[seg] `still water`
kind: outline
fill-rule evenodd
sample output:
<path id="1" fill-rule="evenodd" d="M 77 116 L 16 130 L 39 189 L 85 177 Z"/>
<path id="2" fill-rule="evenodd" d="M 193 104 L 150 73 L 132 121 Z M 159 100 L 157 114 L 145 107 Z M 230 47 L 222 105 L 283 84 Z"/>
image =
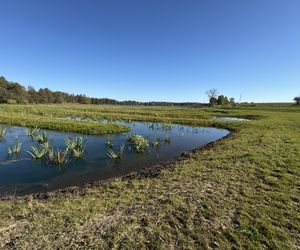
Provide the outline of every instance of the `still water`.
<path id="1" fill-rule="evenodd" d="M 249 121 L 249 119 L 242 118 L 236 117 L 215 117 L 212 119 L 216 120 L 227 121 Z"/>
<path id="2" fill-rule="evenodd" d="M 143 168 L 166 162 L 186 151 L 202 146 L 219 139 L 227 135 L 230 131 L 223 129 L 183 126 L 181 125 L 171 125 L 167 126 L 157 123 L 125 122 L 118 122 L 131 127 L 131 132 L 104 136 L 89 136 L 76 133 L 71 133 L 52 131 L 46 131 L 48 135 L 49 141 L 54 148 L 65 149 L 65 138 L 68 136 L 74 138 L 80 135 L 86 138 L 85 148 L 86 152 L 83 158 L 79 161 L 71 160 L 66 164 L 61 166 L 51 165 L 42 161 L 32 159 L 27 150 L 36 143 L 31 137 L 27 136 L 25 129 L 21 127 L 7 126 L 2 126 L 6 131 L 6 142 L 0 142 L 0 195 L 21 195 L 39 192 L 45 192 L 72 186 L 79 186 L 99 180 L 123 175 L 132 171 L 137 171 Z M 108 146 L 105 144 L 108 138 L 112 138 L 115 149 L 127 143 L 128 136 L 133 134 L 139 134 L 147 138 L 150 144 L 149 151 L 145 153 L 137 153 L 129 147 L 125 146 L 124 153 L 121 160 L 112 160 L 107 155 Z M 8 146 L 16 145 L 18 142 L 22 143 L 22 148 L 19 155 L 9 158 L 7 152 Z M 160 142 L 160 146 L 151 146 L 151 142 L 157 138 Z"/>

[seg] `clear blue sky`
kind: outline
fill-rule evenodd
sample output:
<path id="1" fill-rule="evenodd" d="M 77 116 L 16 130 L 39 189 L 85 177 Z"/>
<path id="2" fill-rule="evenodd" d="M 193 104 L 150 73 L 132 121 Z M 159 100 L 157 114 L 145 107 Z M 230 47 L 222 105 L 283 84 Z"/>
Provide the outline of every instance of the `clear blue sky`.
<path id="1" fill-rule="evenodd" d="M 300 94 L 300 0 L 128 0 L 23 0 L 0 0 L 0 75 L 5 76 L 8 80 L 15 81 L 38 88 L 42 87 L 74 93 L 81 93 L 94 97 L 107 97 L 121 100 L 132 99 L 144 101 L 162 100 L 167 101 L 207 101 L 205 91 L 210 88 L 217 88 L 224 94 L 238 99 L 241 92 L 243 101 L 269 102 L 274 101 L 291 101 L 294 96 Z"/>

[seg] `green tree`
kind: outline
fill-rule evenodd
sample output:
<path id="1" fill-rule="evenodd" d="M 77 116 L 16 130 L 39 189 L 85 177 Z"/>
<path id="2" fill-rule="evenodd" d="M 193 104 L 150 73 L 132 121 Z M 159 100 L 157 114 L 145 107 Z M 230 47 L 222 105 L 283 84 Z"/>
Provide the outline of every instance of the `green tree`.
<path id="1" fill-rule="evenodd" d="M 222 95 L 218 96 L 218 97 L 217 101 L 218 105 L 228 105 L 230 103 L 227 97 L 223 95 Z"/>

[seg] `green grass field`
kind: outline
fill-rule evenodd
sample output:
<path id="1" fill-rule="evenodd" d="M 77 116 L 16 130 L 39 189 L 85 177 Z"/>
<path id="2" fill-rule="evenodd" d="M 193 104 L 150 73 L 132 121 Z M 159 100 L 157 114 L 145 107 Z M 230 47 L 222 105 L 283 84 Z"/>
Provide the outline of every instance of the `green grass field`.
<path id="1" fill-rule="evenodd" d="M 0 201 L 0 248 L 35 249 L 83 248 L 96 249 L 215 249 L 300 249 L 300 109 L 294 106 L 268 106 L 225 109 L 198 109 L 194 108 L 154 107 L 148 108 L 81 105 L 0 105 L 0 123 L 73 131 L 95 134 L 101 134 L 126 131 L 128 128 L 110 124 L 98 125 L 92 122 L 83 122 L 63 121 L 56 118 L 69 116 L 95 119 L 153 121 L 157 121 L 230 128 L 234 132 L 230 137 L 214 143 L 211 147 L 196 152 L 189 158 L 179 161 L 161 171 L 156 177 L 130 180 L 118 179 L 99 187 L 88 188 L 78 193 L 68 193 L 51 196 L 45 200 L 34 199 L 30 197 Z M 249 122 L 222 122 L 208 119 L 215 116 L 237 116 L 254 119 Z"/>

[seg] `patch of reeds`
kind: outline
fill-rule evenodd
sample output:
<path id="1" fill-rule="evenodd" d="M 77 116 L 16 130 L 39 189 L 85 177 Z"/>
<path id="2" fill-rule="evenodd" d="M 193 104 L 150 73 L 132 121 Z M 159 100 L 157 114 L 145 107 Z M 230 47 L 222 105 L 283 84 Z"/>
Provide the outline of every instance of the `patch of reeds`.
<path id="1" fill-rule="evenodd" d="M 46 149 L 42 147 L 38 148 L 40 147 L 31 146 L 31 149 L 27 151 L 34 159 L 41 159 L 45 158 L 48 152 L 49 151 L 45 150 Z"/>
<path id="2" fill-rule="evenodd" d="M 122 145 L 121 145 L 119 149 L 115 151 L 114 152 L 113 148 L 108 148 L 108 152 L 106 154 L 108 157 L 115 160 L 116 159 L 120 159 L 122 158 L 125 146 L 124 144 Z"/>
<path id="3" fill-rule="evenodd" d="M 33 135 L 33 137 L 39 144 L 43 144 L 47 142 L 48 140 L 48 136 L 46 132 L 44 130 L 41 134 L 37 133 Z"/>
<path id="4" fill-rule="evenodd" d="M 82 158 L 85 152 L 85 148 L 84 145 L 87 139 L 80 136 L 79 136 L 73 139 L 69 137 L 68 136 L 65 140 L 66 145 L 68 150 L 70 150 L 73 157 L 76 158 Z"/>
<path id="5" fill-rule="evenodd" d="M 22 143 L 17 143 L 17 144 L 13 146 L 9 146 L 7 150 L 9 156 L 18 155 L 20 152 L 22 147 Z"/>
<path id="6" fill-rule="evenodd" d="M 111 138 L 109 137 L 106 142 L 106 145 L 110 148 L 114 147 L 113 146 L 113 142 Z"/>
<path id="7" fill-rule="evenodd" d="M 48 159 L 49 163 L 56 165 L 61 165 L 66 164 L 69 160 L 69 153 L 68 148 L 64 150 L 56 149 L 51 149 L 48 153 Z"/>
<path id="8" fill-rule="evenodd" d="M 38 135 L 39 131 L 39 128 L 37 127 L 33 128 L 27 128 L 26 131 L 27 136 L 33 138 L 37 135 Z"/>

